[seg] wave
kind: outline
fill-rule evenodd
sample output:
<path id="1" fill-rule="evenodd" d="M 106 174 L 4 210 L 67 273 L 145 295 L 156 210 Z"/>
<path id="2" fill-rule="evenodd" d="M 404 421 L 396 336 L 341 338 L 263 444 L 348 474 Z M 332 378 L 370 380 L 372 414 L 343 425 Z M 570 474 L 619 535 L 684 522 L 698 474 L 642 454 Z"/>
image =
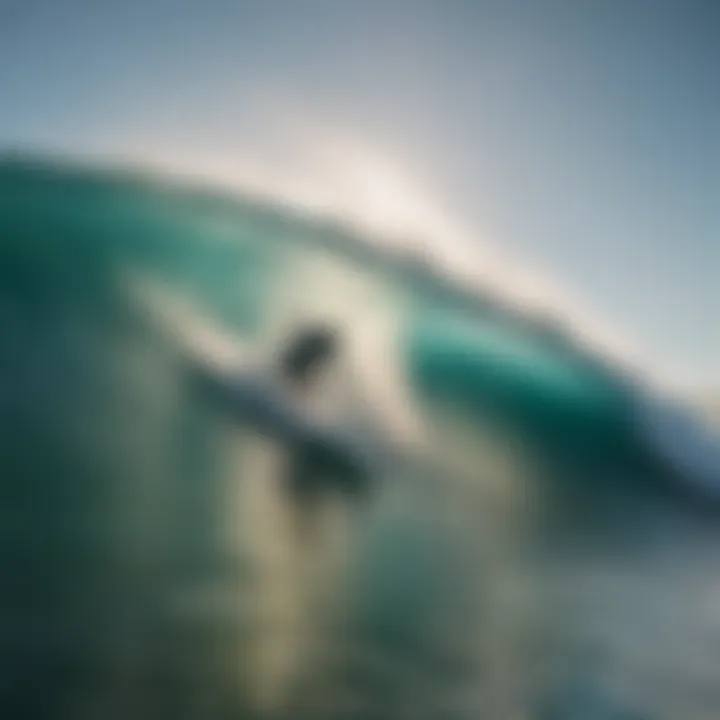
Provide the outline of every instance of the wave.
<path id="1" fill-rule="evenodd" d="M 301 211 L 264 192 L 240 193 L 210 185 L 200 186 L 187 177 L 168 178 L 146 168 L 129 172 L 110 167 L 20 157 L 0 164 L 0 174 L 10 202 L 33 200 L 50 204 L 57 215 L 79 213 L 85 224 L 97 223 L 99 235 L 113 235 L 103 242 L 107 270 L 116 275 L 121 267 L 133 264 L 173 289 L 175 296 L 205 312 L 212 321 L 268 350 L 294 326 L 310 317 L 353 328 L 346 334 L 367 399 L 375 393 L 375 406 L 419 438 L 418 413 L 410 380 L 446 398 L 461 397 L 481 410 L 491 407 L 547 443 L 552 433 L 562 439 L 567 423 L 586 428 L 587 437 L 604 437 L 611 426 L 627 437 L 622 443 L 642 446 L 711 486 L 716 482 L 718 462 L 709 448 L 714 442 L 678 399 L 646 370 L 621 361 L 584 327 L 572 324 L 562 310 L 530 305 L 513 295 L 512 288 L 465 279 L 414 243 L 361 232 L 358 223 Z M 670 424 L 677 425 L 682 414 L 686 443 L 670 442 Z M 47 250 L 69 255 L 71 248 Z"/>
<path id="2" fill-rule="evenodd" d="M 78 700 L 77 688 L 87 689 L 98 717 L 132 702 L 152 717 L 223 715 L 259 717 L 285 708 L 291 718 L 351 702 L 356 709 L 391 702 L 398 715 L 414 706 L 457 708 L 460 717 L 583 713 L 589 704 L 615 714 L 637 706 L 658 713 L 675 706 L 677 686 L 704 687 L 673 716 L 699 718 L 717 685 L 711 672 L 713 648 L 694 639 L 717 626 L 708 575 L 716 531 L 686 511 L 685 496 L 663 491 L 668 465 L 676 465 L 682 486 L 716 490 L 711 443 L 697 443 L 656 392 L 552 323 L 511 307 L 490 290 L 467 288 L 443 271 L 362 234 L 263 200 L 116 171 L 25 160 L 0 164 L 0 444 L 0 477 L 7 492 L 7 583 L 20 589 L 3 608 L 18 630 L 4 650 L 18 673 L 17 705 L 49 710 Z M 264 421 L 288 429 L 289 447 L 222 411 L 187 368 L 198 363 L 209 375 L 272 367 L 279 347 L 293 327 L 318 320 L 337 328 L 346 359 L 318 393 L 318 411 L 331 425 L 402 445 L 409 452 L 376 470 L 372 502 L 355 506 L 328 497 L 308 524 L 308 508 L 288 501 L 284 482 L 304 420 L 289 423 L 268 393 Z M 636 686 L 629 696 L 623 683 L 606 691 L 599 655 Z M 58 680 L 37 693 L 36 677 Z"/>

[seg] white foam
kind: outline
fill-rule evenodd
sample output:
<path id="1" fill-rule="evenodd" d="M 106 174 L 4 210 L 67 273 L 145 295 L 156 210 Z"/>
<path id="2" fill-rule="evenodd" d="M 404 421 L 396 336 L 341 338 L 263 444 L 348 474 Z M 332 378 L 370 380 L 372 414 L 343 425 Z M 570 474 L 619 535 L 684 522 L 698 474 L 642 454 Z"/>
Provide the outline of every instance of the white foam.
<path id="1" fill-rule="evenodd" d="M 404 159 L 375 139 L 371 140 L 361 133 L 330 127 L 284 108 L 265 124 L 263 138 L 253 137 L 251 143 L 239 138 L 236 145 L 219 152 L 208 147 L 172 144 L 165 137 L 124 149 L 124 158 L 136 158 L 139 163 L 160 168 L 174 177 L 199 180 L 276 201 L 303 213 L 338 220 L 361 231 L 367 243 L 393 254 L 419 255 L 431 261 L 434 270 L 450 280 L 460 291 L 494 295 L 513 311 L 535 318 L 550 318 L 553 324 L 566 328 L 568 338 L 595 353 L 601 354 L 629 371 L 655 374 L 657 370 L 631 339 L 607 323 L 556 282 L 512 257 L 483 231 L 470 231 L 440 202 L 425 178 Z"/>

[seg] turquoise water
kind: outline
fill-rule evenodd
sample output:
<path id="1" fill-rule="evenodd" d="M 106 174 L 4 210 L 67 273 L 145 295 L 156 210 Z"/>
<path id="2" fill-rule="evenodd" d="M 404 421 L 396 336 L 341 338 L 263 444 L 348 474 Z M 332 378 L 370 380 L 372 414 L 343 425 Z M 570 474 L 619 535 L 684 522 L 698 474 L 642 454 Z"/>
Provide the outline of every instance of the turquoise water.
<path id="1" fill-rule="evenodd" d="M 503 314 L 491 301 L 473 303 L 441 282 L 370 250 L 349 232 L 266 204 L 126 175 L 8 162 L 0 167 L 0 468 L 7 591 L 4 602 L 8 698 L 24 717 L 422 717 L 589 718 L 662 718 L 717 717 L 717 617 L 712 607 L 714 523 L 691 513 L 678 498 L 663 493 L 657 471 L 636 445 L 626 386 L 606 365 Z M 404 413 L 423 431 L 412 461 L 379 469 L 367 507 L 329 506 L 311 538 L 292 535 L 298 513 L 277 485 L 288 450 L 235 422 L 193 385 L 182 348 L 136 292 L 141 277 L 235 339 L 267 353 L 297 320 L 326 316 L 341 326 L 370 390 L 377 382 L 373 426 L 379 431 Z"/>

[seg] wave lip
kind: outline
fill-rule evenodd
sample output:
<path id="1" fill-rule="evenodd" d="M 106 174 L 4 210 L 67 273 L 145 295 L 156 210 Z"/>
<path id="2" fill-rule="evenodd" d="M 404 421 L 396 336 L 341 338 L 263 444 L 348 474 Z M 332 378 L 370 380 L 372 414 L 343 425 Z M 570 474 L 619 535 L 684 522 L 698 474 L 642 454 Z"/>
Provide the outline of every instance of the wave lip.
<path id="1" fill-rule="evenodd" d="M 717 432 L 690 410 L 678 402 L 659 394 L 646 393 L 638 399 L 636 419 L 641 439 L 660 460 L 692 486 L 705 493 L 710 493 L 720 498 L 720 437 Z"/>

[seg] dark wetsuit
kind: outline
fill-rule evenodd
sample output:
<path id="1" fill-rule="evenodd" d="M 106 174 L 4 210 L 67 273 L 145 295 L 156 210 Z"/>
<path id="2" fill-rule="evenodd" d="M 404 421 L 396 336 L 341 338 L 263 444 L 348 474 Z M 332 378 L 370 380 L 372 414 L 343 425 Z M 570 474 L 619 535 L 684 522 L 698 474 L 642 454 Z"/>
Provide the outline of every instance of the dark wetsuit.
<path id="1" fill-rule="evenodd" d="M 327 427 L 324 432 L 298 443 L 294 449 L 288 480 L 290 492 L 298 502 L 311 503 L 321 494 L 329 490 L 338 491 L 358 499 L 365 496 L 369 479 L 367 471 L 363 469 L 363 462 L 353 448 L 338 435 L 333 436 Z M 331 328 L 324 326 L 316 326 L 302 329 L 291 338 L 278 359 L 281 377 L 297 390 L 310 395 L 315 389 L 314 383 L 327 364 L 335 360 L 339 351 L 339 340 L 336 332 Z"/>
<path id="2" fill-rule="evenodd" d="M 311 504 L 322 494 L 329 491 L 339 492 L 358 499 L 366 497 L 370 476 L 366 466 L 368 460 L 350 435 L 344 436 L 342 428 L 320 424 L 303 408 L 302 395 L 309 397 L 315 391 L 317 378 L 326 365 L 338 357 L 338 340 L 336 332 L 329 328 L 321 326 L 301 329 L 289 340 L 275 361 L 277 374 L 274 380 L 263 373 L 247 373 L 219 376 L 209 375 L 200 368 L 200 379 L 203 385 L 241 421 L 248 421 L 260 431 L 274 438 L 288 448 L 290 457 L 287 481 L 288 490 L 298 502 Z M 291 398 L 299 393 L 301 398 L 298 403 Z"/>

